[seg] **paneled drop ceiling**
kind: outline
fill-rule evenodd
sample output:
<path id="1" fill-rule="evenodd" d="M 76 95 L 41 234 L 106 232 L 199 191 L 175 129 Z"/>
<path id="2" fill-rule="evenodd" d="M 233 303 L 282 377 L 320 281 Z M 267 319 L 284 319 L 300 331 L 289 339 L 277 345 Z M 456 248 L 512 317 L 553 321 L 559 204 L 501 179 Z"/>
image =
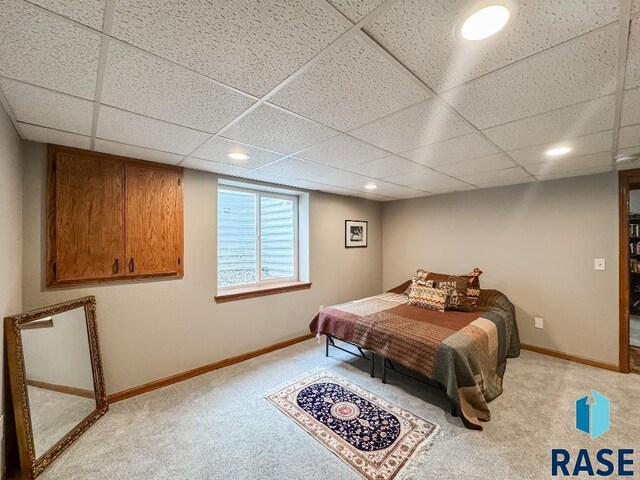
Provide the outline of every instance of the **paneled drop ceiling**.
<path id="1" fill-rule="evenodd" d="M 518 0 L 518 15 L 496 36 L 474 43 L 456 39 L 453 27 L 476 0 L 164 0 L 0 0 L 0 100 L 23 138 L 173 164 L 214 173 L 339 194 L 384 201 L 584 175 L 640 166 L 640 162 L 616 162 L 616 155 L 640 153 L 640 0 Z M 566 144 L 574 149 L 565 156 L 551 160 L 544 151 Z M 227 158 L 230 151 L 248 154 L 244 162 Z"/>

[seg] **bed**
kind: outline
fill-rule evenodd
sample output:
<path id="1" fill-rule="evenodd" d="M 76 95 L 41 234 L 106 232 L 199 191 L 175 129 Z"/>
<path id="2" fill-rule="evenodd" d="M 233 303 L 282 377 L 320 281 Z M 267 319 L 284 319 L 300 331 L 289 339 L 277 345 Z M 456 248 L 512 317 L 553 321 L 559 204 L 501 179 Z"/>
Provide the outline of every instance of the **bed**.
<path id="1" fill-rule="evenodd" d="M 386 293 L 322 309 L 310 322 L 311 333 L 327 335 L 327 342 L 338 339 L 356 346 L 362 356 L 369 359 L 374 367 L 373 356 L 382 356 L 384 366 L 397 364 L 428 379 L 443 389 L 467 428 L 482 430 L 481 422 L 490 420 L 489 402 L 502 393 L 502 381 L 506 366 L 506 359 L 519 356 L 520 346 L 514 307 L 505 295 L 496 290 L 481 290 L 475 310 L 471 312 L 449 311 L 442 312 L 430 310 L 407 304 L 407 297 L 403 293 L 409 282 Z M 361 350 L 372 352 L 369 358 Z"/>

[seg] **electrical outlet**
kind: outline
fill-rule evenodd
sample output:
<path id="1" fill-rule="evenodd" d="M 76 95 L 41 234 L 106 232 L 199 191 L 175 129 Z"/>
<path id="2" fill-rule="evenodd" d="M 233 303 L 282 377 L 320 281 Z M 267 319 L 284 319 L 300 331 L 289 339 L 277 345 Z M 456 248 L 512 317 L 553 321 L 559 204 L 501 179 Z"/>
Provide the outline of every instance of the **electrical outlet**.
<path id="1" fill-rule="evenodd" d="M 606 270 L 606 266 L 605 259 L 596 258 L 594 261 L 594 269 L 597 271 L 602 271 Z"/>
<path id="2" fill-rule="evenodd" d="M 544 328 L 544 321 L 543 319 L 539 317 L 535 317 L 535 328 L 542 329 Z"/>
<path id="3" fill-rule="evenodd" d="M 319 311 L 321 311 L 324 307 L 324 305 L 320 305 L 319 307 Z"/>

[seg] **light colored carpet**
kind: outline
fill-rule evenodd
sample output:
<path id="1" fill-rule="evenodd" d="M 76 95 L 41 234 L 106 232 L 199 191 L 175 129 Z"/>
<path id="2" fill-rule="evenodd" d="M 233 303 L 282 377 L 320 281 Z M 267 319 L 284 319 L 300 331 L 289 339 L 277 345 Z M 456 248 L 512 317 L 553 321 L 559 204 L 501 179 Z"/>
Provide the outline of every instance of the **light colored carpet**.
<path id="1" fill-rule="evenodd" d="M 452 418 L 442 394 L 412 381 L 389 374 L 389 385 L 369 377 L 366 363 L 334 350 L 329 358 L 324 358 L 324 347 L 312 340 L 113 405 L 109 413 L 90 429 L 41 476 L 42 480 L 65 479 L 99 480 L 104 479 L 355 479 L 358 475 L 261 396 L 268 390 L 311 369 L 322 366 L 356 382 L 361 386 L 441 426 L 445 433 L 426 454 L 420 478 L 443 479 L 545 479 L 550 477 L 550 452 L 552 448 L 632 448 L 640 448 L 640 418 L 635 407 L 640 389 L 640 376 L 618 374 L 524 351 L 520 358 L 509 360 L 504 384 L 505 393 L 490 404 L 493 417 L 482 432 L 466 430 L 458 418 Z M 574 428 L 574 400 L 589 393 L 593 387 L 611 399 L 611 431 L 594 440 Z"/>
<path id="2" fill-rule="evenodd" d="M 37 456 L 42 455 L 50 448 L 74 428 L 96 408 L 95 400 L 87 398 L 30 386 L 28 386 L 29 403 L 31 412 L 35 451 Z"/>

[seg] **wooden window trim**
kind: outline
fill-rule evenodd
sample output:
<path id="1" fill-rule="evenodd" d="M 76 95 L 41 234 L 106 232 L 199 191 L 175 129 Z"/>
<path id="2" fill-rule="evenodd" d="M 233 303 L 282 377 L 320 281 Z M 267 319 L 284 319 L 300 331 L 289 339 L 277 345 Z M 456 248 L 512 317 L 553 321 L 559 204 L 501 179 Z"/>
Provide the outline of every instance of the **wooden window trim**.
<path id="1" fill-rule="evenodd" d="M 182 212 L 180 239 L 182 246 L 181 262 L 176 272 L 133 275 L 125 275 L 116 277 L 57 280 L 54 271 L 57 233 L 56 228 L 56 173 L 53 167 L 55 159 L 59 153 L 78 155 L 97 160 L 110 160 L 122 163 L 123 168 L 127 165 L 136 165 L 151 168 L 156 168 L 173 171 L 182 174 L 185 170 L 179 166 L 137 159 L 53 144 L 47 144 L 47 181 L 46 204 L 47 228 L 46 236 L 47 240 L 46 253 L 46 273 L 47 287 L 53 288 L 87 284 L 116 283 L 125 283 L 138 280 L 154 278 L 181 279 L 184 275 L 184 217 Z M 123 209 L 125 208 L 124 203 L 125 197 L 123 201 Z M 184 180 L 180 178 L 181 185 Z M 126 195 L 126 184 L 124 190 Z"/>
<path id="2" fill-rule="evenodd" d="M 294 282 L 290 282 L 274 285 L 259 285 L 235 289 L 227 289 L 222 293 L 214 296 L 216 303 L 222 303 L 253 298 L 302 290 L 310 289 L 312 284 L 311 282 L 303 282 L 298 281 Z"/>

